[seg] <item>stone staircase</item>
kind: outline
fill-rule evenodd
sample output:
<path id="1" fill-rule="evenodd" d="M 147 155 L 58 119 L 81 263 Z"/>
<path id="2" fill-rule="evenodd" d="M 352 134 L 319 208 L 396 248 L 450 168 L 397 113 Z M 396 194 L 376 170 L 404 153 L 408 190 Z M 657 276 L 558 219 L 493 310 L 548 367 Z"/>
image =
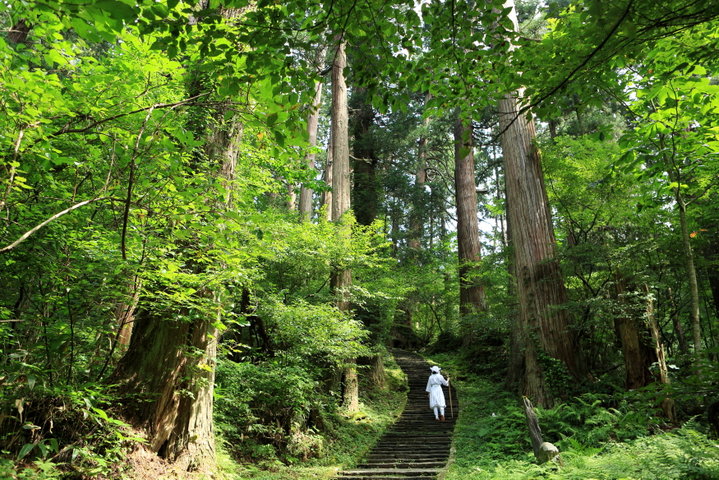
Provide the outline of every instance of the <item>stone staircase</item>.
<path id="1" fill-rule="evenodd" d="M 403 412 L 398 420 L 379 440 L 355 469 L 340 472 L 335 478 L 345 480 L 420 480 L 435 479 L 440 471 L 446 464 L 449 457 L 453 430 L 458 411 L 455 389 L 451 389 L 454 417 L 450 414 L 448 388 L 443 387 L 447 401 L 446 422 L 437 422 L 428 405 L 428 396 L 425 389 L 430 372 L 428 363 L 418 355 L 396 349 L 393 353 L 398 364 L 407 375 L 409 387 L 407 403 Z"/>

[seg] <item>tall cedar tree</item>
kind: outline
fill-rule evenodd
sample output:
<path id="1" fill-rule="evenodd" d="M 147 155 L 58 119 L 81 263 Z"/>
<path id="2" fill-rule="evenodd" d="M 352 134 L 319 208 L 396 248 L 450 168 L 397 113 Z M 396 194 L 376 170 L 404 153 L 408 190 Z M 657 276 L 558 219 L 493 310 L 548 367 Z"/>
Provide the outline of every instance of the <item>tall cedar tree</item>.
<path id="1" fill-rule="evenodd" d="M 343 217 L 350 209 L 350 174 L 347 89 L 344 74 L 347 62 L 346 57 L 344 40 L 338 36 L 332 71 L 332 105 L 331 132 L 332 154 L 332 222 L 341 222 Z M 355 359 L 349 359 L 343 373 L 343 405 L 350 411 L 356 411 L 359 406 L 358 379 L 355 365 Z M 340 310 L 347 312 L 351 309 L 347 291 L 352 282 L 351 271 L 338 265 L 332 274 L 331 285 L 333 291 L 337 297 L 337 305 Z M 342 230 L 340 234 L 351 235 L 351 227 L 347 224 Z"/>
<path id="2" fill-rule="evenodd" d="M 481 311 L 485 309 L 485 292 L 479 281 L 478 263 L 481 259 L 481 247 L 477 214 L 477 194 L 475 180 L 475 168 L 471 121 L 462 119 L 458 113 L 455 122 L 454 132 L 455 152 L 455 169 L 454 173 L 457 216 L 457 227 L 460 293 L 460 313 L 463 318 Z M 469 335 L 465 339 L 471 342 L 473 336 Z"/>
<path id="3" fill-rule="evenodd" d="M 523 393 L 541 406 L 552 403 L 539 362 L 540 351 L 560 360 L 575 377 L 582 377 L 583 366 L 579 356 L 576 334 L 572 329 L 568 312 L 561 307 L 567 303 L 567 296 L 555 250 L 556 246 L 539 153 L 534 143 L 536 135 L 533 121 L 518 112 L 523 93 L 519 91 L 504 96 L 499 102 L 499 122 L 504 160 L 507 202 L 507 213 L 510 229 L 514 271 L 518 301 L 518 327 L 521 331 L 519 344 L 514 346 L 524 351 Z M 514 0 L 507 0 L 504 5 L 505 9 L 511 9 L 509 15 L 516 31 L 518 27 Z"/>

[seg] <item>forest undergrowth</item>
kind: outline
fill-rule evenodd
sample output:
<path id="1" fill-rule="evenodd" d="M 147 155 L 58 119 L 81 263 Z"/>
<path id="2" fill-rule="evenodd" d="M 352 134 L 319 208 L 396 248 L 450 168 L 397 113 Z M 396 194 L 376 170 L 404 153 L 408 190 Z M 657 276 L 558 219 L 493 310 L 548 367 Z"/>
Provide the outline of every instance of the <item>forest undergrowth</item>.
<path id="1" fill-rule="evenodd" d="M 289 480 L 330 479 L 340 470 L 356 465 L 390 425 L 396 420 L 403 410 L 406 400 L 406 377 L 391 357 L 386 357 L 384 385 L 378 386 L 362 380 L 359 411 L 348 415 L 341 407 L 322 415 L 323 432 L 297 439 L 297 443 L 305 445 L 312 444 L 317 450 L 304 458 L 300 455 L 278 455 L 278 451 L 270 445 L 253 444 L 243 446 L 247 455 L 243 462 L 229 452 L 239 447 L 231 441 L 227 420 L 218 422 L 218 467 L 220 480 Z"/>
<path id="2" fill-rule="evenodd" d="M 541 465 L 534 458 L 520 399 L 505 388 L 502 377 L 496 373 L 475 373 L 458 354 L 429 354 L 426 359 L 443 366 L 443 373 L 451 377 L 453 385 L 458 391 L 460 405 L 453 412 L 458 418 L 450 463 L 440 477 L 444 480 L 531 480 L 535 479 L 618 480 L 711 480 L 719 478 L 719 439 L 711 436 L 701 418 L 691 418 L 678 426 L 672 426 L 639 394 L 627 394 L 620 397 L 603 393 L 586 393 L 546 409 L 536 408 L 545 441 L 553 442 L 561 451 L 561 460 Z M 338 413 L 329 419 L 331 435 L 325 437 L 321 456 L 306 461 L 282 462 L 271 454 L 243 464 L 231 459 L 225 447 L 220 449 L 219 462 L 223 480 L 329 479 L 339 470 L 355 465 L 402 410 L 405 401 L 404 378 L 396 365 L 389 365 L 387 387 L 382 389 L 366 388 L 360 413 L 350 417 Z"/>
<path id="3" fill-rule="evenodd" d="M 646 398 L 628 394 L 622 398 L 605 394 L 587 393 L 547 409 L 536 408 L 544 439 L 555 444 L 560 450 L 561 461 L 539 465 L 533 455 L 524 414 L 519 397 L 505 389 L 499 376 L 468 374 L 463 363 L 456 355 L 432 355 L 432 361 L 445 366 L 444 371 L 457 378 L 453 382 L 457 389 L 461 406 L 453 443 L 454 453 L 442 480 L 531 480 L 536 479 L 591 480 L 710 480 L 719 478 L 719 439 L 711 436 L 700 418 L 692 418 L 678 426 L 671 426 L 658 414 L 658 410 L 647 406 Z"/>

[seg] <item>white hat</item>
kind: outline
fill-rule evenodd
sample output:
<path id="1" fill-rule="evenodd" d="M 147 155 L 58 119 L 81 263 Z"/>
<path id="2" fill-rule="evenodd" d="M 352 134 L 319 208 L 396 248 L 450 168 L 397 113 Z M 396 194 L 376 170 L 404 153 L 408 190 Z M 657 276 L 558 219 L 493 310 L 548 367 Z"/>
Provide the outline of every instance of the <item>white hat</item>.
<path id="1" fill-rule="evenodd" d="M 435 373 L 439 373 L 441 369 L 437 366 L 432 366 L 430 369 L 431 371 Z"/>

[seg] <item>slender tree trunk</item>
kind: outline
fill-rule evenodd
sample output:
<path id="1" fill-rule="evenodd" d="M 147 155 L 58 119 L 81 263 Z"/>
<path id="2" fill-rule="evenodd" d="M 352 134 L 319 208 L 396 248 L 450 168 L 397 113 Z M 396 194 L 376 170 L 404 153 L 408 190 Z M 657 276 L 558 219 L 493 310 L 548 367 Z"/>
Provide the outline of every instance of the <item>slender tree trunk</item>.
<path id="1" fill-rule="evenodd" d="M 689 346 L 684 332 L 684 328 L 681 323 L 681 319 L 679 314 L 679 310 L 673 290 L 669 287 L 668 293 L 671 309 L 671 315 L 674 332 L 675 333 L 680 353 L 684 355 L 689 354 Z"/>
<path id="2" fill-rule="evenodd" d="M 654 306 L 654 299 L 647 284 L 643 284 L 643 289 L 646 299 L 646 309 L 645 316 L 647 325 L 650 331 L 659 370 L 659 382 L 664 385 L 668 385 L 670 381 L 666 359 L 666 354 L 664 346 L 662 342 L 658 323 L 656 318 Z M 661 402 L 662 409 L 669 420 L 674 423 L 677 421 L 675 404 L 672 398 L 666 397 Z"/>
<path id="3" fill-rule="evenodd" d="M 308 117 L 307 127 L 309 140 L 309 146 L 311 149 L 316 147 L 317 143 L 317 136 L 323 85 L 321 81 L 315 82 L 315 94 L 310 113 Z M 313 191 L 305 185 L 300 188 L 299 208 L 300 217 L 303 221 L 307 221 L 311 218 L 312 212 L 312 203 Z M 308 168 L 311 172 L 315 172 L 315 166 L 316 154 L 310 151 L 306 159 Z M 318 65 L 323 62 L 326 51 L 326 47 L 319 47 L 316 60 Z"/>
<path id="4" fill-rule="evenodd" d="M 478 278 L 480 274 L 478 264 L 481 259 L 481 248 L 477 215 L 477 198 L 474 168 L 474 160 L 471 121 L 461 119 L 458 115 L 455 121 L 454 139 L 455 145 L 455 189 L 457 216 L 457 229 L 459 264 L 460 300 L 460 314 L 463 318 L 469 315 L 475 314 L 485 309 L 485 291 Z M 466 339 L 471 342 L 471 338 Z"/>
<path id="5" fill-rule="evenodd" d="M 584 368 L 578 353 L 578 339 L 571 327 L 568 312 L 561 307 L 567 303 L 567 295 L 555 251 L 555 241 L 539 153 L 534 143 L 536 135 L 533 121 L 518 112 L 522 91 L 503 97 L 499 103 L 499 119 L 504 160 L 507 197 L 507 214 L 512 230 L 512 249 L 516 275 L 519 323 L 526 328 L 525 338 L 547 354 L 562 361 L 570 373 L 577 377 L 583 376 Z M 540 380 L 528 377 L 530 369 L 525 371 L 525 388 L 529 385 L 536 385 L 535 392 L 526 392 L 527 396 L 536 395 L 535 401 L 540 404 L 546 404 L 538 398 L 548 398 Z M 504 6 L 512 8 L 510 16 L 516 28 L 517 23 L 513 0 L 508 0 Z M 525 344 L 525 355 L 532 353 L 530 346 Z M 528 359 L 530 366 L 536 364 L 536 359 Z"/>
<path id="6" fill-rule="evenodd" d="M 349 151 L 347 89 L 344 76 L 344 69 L 346 65 L 345 42 L 340 38 L 336 49 L 332 72 L 332 125 L 331 129 L 333 161 L 332 166 L 332 185 L 333 189 L 332 204 L 332 221 L 339 223 L 344 215 L 350 210 L 350 197 L 351 193 Z M 356 411 L 359 407 L 358 379 L 355 359 L 348 359 L 343 374 L 343 405 L 349 411 Z M 347 290 L 351 285 L 352 281 L 351 271 L 347 269 L 337 269 L 332 273 L 331 287 L 336 296 L 338 309 L 346 312 L 350 311 L 350 302 Z M 340 234 L 351 237 L 351 227 L 347 225 L 342 227 Z"/>
<path id="7" fill-rule="evenodd" d="M 294 183 L 287 184 L 287 194 L 286 207 L 288 211 L 299 211 L 298 204 L 297 186 Z"/>
<path id="8" fill-rule="evenodd" d="M 425 193 L 424 191 L 427 180 L 427 138 L 425 134 L 418 140 L 417 153 L 417 165 L 415 173 L 415 179 L 412 205 L 409 220 L 409 235 L 408 246 L 412 252 L 418 252 L 422 247 L 422 240 L 424 227 L 424 223 L 422 217 L 422 208 L 424 204 Z M 429 128 L 430 118 L 425 118 L 423 122 L 425 129 Z"/>
<path id="9" fill-rule="evenodd" d="M 697 274 L 694 259 L 694 255 L 690 240 L 686 211 L 686 204 L 682 195 L 678 187 L 675 192 L 675 197 L 679 214 L 682 242 L 685 258 L 688 281 L 690 289 L 691 305 L 691 315 L 692 337 L 694 345 L 694 352 L 697 354 L 702 351 L 702 344 L 700 310 L 700 301 Z"/>
<path id="10" fill-rule="evenodd" d="M 331 136 L 330 137 L 330 142 L 327 149 L 327 158 L 325 168 L 323 175 L 323 180 L 327 185 L 332 186 L 333 184 L 333 148 Z M 326 190 L 322 195 L 322 206 L 324 210 L 325 220 L 332 221 L 333 195 L 331 190 Z"/>

